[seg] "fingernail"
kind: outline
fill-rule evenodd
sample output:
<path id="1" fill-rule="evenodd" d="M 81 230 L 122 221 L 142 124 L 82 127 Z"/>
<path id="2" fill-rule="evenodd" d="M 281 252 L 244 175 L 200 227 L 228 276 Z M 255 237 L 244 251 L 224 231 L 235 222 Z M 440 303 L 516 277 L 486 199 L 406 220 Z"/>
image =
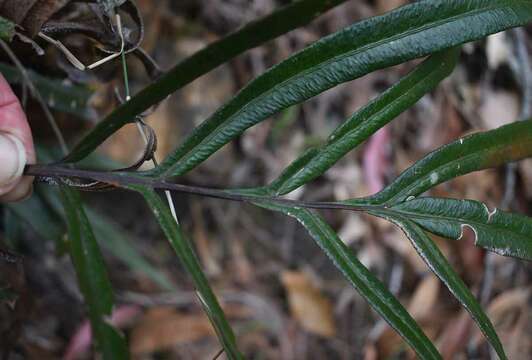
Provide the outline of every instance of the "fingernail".
<path id="1" fill-rule="evenodd" d="M 20 140 L 11 134 L 5 133 L 0 133 L 0 186 L 4 186 L 7 185 L 23 174 L 24 167 L 26 163 L 26 154 L 24 146 Z"/>

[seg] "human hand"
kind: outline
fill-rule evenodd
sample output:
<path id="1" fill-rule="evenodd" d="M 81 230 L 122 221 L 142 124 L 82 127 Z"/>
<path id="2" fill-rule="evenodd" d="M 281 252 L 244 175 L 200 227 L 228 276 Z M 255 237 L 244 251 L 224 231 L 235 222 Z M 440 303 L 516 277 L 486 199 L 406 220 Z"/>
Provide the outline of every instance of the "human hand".
<path id="1" fill-rule="evenodd" d="M 0 202 L 9 202 L 18 201 L 26 198 L 31 194 L 32 188 L 33 178 L 22 176 L 23 171 L 26 164 L 35 162 L 35 151 L 31 131 L 26 116 L 18 99 L 7 82 L 4 77 L 0 74 Z"/>

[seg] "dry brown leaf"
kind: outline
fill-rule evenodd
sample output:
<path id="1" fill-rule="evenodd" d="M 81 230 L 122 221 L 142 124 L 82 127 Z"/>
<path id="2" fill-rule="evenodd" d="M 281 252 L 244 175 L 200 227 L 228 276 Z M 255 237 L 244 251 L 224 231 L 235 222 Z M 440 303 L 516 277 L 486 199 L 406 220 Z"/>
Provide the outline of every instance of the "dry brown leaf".
<path id="1" fill-rule="evenodd" d="M 454 252 L 460 259 L 465 280 L 469 280 L 470 283 L 475 284 L 479 284 L 482 280 L 485 263 L 485 250 L 475 244 L 476 235 L 471 229 L 464 229 L 462 241 L 451 243 L 453 246 Z"/>
<path id="2" fill-rule="evenodd" d="M 528 309 L 531 292 L 531 288 L 517 288 L 517 289 L 506 291 L 501 294 L 491 301 L 487 309 L 487 314 L 492 321 L 510 360 L 511 359 L 528 359 L 532 358 L 532 342 L 530 338 L 530 329 L 528 329 L 530 322 L 530 318 Z M 476 344 L 479 344 L 485 340 L 479 330 L 476 330 L 475 339 Z"/>
<path id="3" fill-rule="evenodd" d="M 360 166 L 352 163 L 353 164 L 342 165 L 337 165 L 331 168 L 325 175 L 332 185 L 334 190 L 334 195 L 335 199 L 339 200 L 348 198 L 359 197 L 363 195 L 367 195 L 367 193 L 361 193 L 361 189 L 366 190 L 362 177 L 362 173 Z"/>
<path id="4" fill-rule="evenodd" d="M 523 179 L 524 188 L 527 198 L 530 199 L 532 198 L 532 159 L 527 159 L 520 162 L 519 163 L 520 172 Z"/>
<path id="5" fill-rule="evenodd" d="M 500 326 L 506 324 L 509 319 L 510 313 L 522 310 L 527 308 L 527 304 L 531 293 L 530 288 L 518 288 L 513 290 L 505 292 L 493 299 L 488 307 L 487 312 L 496 326 Z"/>
<path id="6" fill-rule="evenodd" d="M 214 332 L 210 323 L 206 316 L 202 314 L 186 314 L 180 313 L 168 307 L 150 309 L 132 330 L 130 338 L 130 350 L 133 355 L 141 355 L 169 349 L 179 344 L 188 343 L 208 337 L 214 336 Z"/>
<path id="7" fill-rule="evenodd" d="M 108 156 L 113 160 L 123 164 L 126 166 L 137 162 L 143 155 L 145 147 L 142 139 L 135 124 L 128 124 L 121 129 L 110 138 L 104 142 L 98 151 Z"/>
<path id="8" fill-rule="evenodd" d="M 439 321 L 434 321 L 434 308 L 439 298 L 440 282 L 435 276 L 430 275 L 424 277 L 417 286 L 409 302 L 407 309 L 414 319 L 419 322 L 424 331 L 430 335 L 434 334 L 437 330 Z M 379 358 L 388 358 L 402 348 L 403 341 L 397 333 L 388 326 L 377 339 L 376 342 Z M 412 351 L 411 357 L 415 356 Z"/>
<path id="9" fill-rule="evenodd" d="M 35 36 L 45 22 L 50 19 L 50 17 L 70 2 L 70 0 L 5 0 L 0 2 L 0 15 L 12 21 L 26 29 L 32 36 Z"/>
<path id="10" fill-rule="evenodd" d="M 231 267 L 236 275 L 236 280 L 241 284 L 245 285 L 249 285 L 253 282 L 254 276 L 254 267 L 246 253 L 245 244 L 240 238 L 239 236 L 235 236 L 233 240 L 230 245 L 231 254 L 232 258 L 231 263 Z"/>
<path id="11" fill-rule="evenodd" d="M 408 310 L 415 320 L 422 321 L 431 317 L 433 310 L 438 298 L 439 298 L 440 282 L 435 276 L 429 275 L 424 277 L 417 287 L 409 303 Z"/>
<path id="12" fill-rule="evenodd" d="M 467 311 L 463 310 L 458 315 L 449 321 L 448 324 L 443 331 L 438 342 L 438 347 L 442 355 L 443 359 L 454 359 L 458 353 L 465 349 L 469 341 L 471 328 L 472 328 L 473 322 L 470 315 Z"/>
<path id="13" fill-rule="evenodd" d="M 427 267 L 423 260 L 419 255 L 410 242 L 405 236 L 403 232 L 391 224 L 392 227 L 388 233 L 384 234 L 383 239 L 385 244 L 402 256 L 414 269 L 418 273 L 424 273 L 427 271 Z M 449 243 L 444 239 L 433 235 L 432 237 L 442 252 L 447 258 L 451 253 Z"/>
<path id="14" fill-rule="evenodd" d="M 486 94 L 479 110 L 482 122 L 483 129 L 494 129 L 517 120 L 520 112 L 520 104 L 518 94 L 505 91 L 488 91 Z"/>
<path id="15" fill-rule="evenodd" d="M 385 249 L 382 245 L 375 241 L 365 241 L 363 246 L 358 250 L 357 255 L 359 260 L 365 267 L 375 269 L 381 269 L 385 268 L 389 265 L 386 260 L 386 254 Z"/>
<path id="16" fill-rule="evenodd" d="M 496 69 L 503 64 L 509 62 L 513 56 L 512 51 L 510 44 L 512 44 L 508 40 L 506 32 L 502 32 L 486 37 L 486 53 L 489 67 L 492 69 Z"/>
<path id="17" fill-rule="evenodd" d="M 304 329 L 308 332 L 326 337 L 333 337 L 336 332 L 336 328 L 333 317 L 333 308 L 330 302 L 313 283 L 309 276 L 303 272 L 291 271 L 284 271 L 281 276 L 282 283 L 287 293 L 290 309 L 293 316 Z"/>
<path id="18" fill-rule="evenodd" d="M 364 352 L 363 359 L 366 360 L 379 360 L 378 353 L 376 346 L 373 344 L 368 344 L 364 347 L 363 354 Z"/>
<path id="19" fill-rule="evenodd" d="M 151 126 L 157 134 L 157 159 L 163 159 L 170 154 L 180 140 L 181 133 L 178 124 L 175 120 L 175 115 L 172 115 L 172 110 L 169 104 L 171 102 L 167 100 L 162 102 L 157 108 L 157 110 L 146 117 L 145 122 Z"/>
<path id="20" fill-rule="evenodd" d="M 192 208 L 191 215 L 194 221 L 194 242 L 196 245 L 199 256 L 207 274 L 214 276 L 221 275 L 222 269 L 212 243 L 206 231 L 207 227 L 203 218 L 202 207 L 202 203 L 198 201 L 194 201 L 190 203 Z"/>

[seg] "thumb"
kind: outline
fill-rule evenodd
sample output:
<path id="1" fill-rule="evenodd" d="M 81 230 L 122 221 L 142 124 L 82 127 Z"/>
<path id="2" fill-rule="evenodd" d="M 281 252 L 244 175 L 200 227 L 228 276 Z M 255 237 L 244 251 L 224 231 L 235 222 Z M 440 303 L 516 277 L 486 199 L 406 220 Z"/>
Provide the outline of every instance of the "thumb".
<path id="1" fill-rule="evenodd" d="M 20 103 L 7 82 L 0 73 L 0 202 L 9 201 L 16 201 L 24 198 L 31 193 L 33 179 L 30 177 L 21 177 L 26 163 L 33 163 L 35 160 L 35 154 L 31 132 L 25 115 Z"/>
<path id="2" fill-rule="evenodd" d="M 27 194 L 18 194 L 17 187 L 20 187 L 21 177 L 27 161 L 26 151 L 24 145 L 18 138 L 13 135 L 8 133 L 0 132 L 0 164 L 3 164 L 0 167 L 0 195 L 9 194 L 9 196 L 5 196 L 4 201 L 23 197 Z M 23 186 L 22 192 L 28 192 L 27 187 Z"/>
<path id="3" fill-rule="evenodd" d="M 4 187 L 14 180 L 22 175 L 27 158 L 26 157 L 26 152 L 24 146 L 20 140 L 12 134 L 0 132 L 0 162 L 2 165 L 0 168 L 0 187 Z"/>

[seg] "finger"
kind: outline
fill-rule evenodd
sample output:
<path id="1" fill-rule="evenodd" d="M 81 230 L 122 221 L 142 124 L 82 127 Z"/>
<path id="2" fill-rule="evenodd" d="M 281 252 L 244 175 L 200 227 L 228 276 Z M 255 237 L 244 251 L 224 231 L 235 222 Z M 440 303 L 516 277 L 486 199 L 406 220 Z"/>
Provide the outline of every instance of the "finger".
<path id="1" fill-rule="evenodd" d="M 21 177 L 25 163 L 35 163 L 35 154 L 31 131 L 26 117 L 18 99 L 7 82 L 4 77 L 0 74 L 0 201 L 15 201 L 23 198 L 31 193 L 32 183 L 32 178 L 26 177 Z"/>

